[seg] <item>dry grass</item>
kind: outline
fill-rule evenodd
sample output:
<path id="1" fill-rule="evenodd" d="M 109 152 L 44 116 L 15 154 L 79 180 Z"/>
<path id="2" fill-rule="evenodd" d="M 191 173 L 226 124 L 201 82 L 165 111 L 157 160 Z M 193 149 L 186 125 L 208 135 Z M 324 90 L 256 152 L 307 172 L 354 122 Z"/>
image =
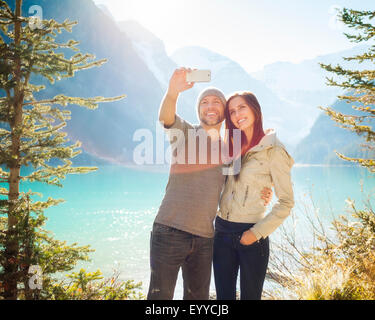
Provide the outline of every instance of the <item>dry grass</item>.
<path id="1" fill-rule="evenodd" d="M 267 278 L 267 287 L 263 295 L 269 299 L 282 299 L 325 300 L 338 299 L 342 300 L 369 299 L 375 299 L 375 215 L 368 200 L 363 210 L 357 210 L 354 202 L 347 200 L 348 206 L 351 216 L 332 217 L 331 223 L 323 222 L 319 210 L 312 202 L 304 207 L 307 226 L 302 227 L 301 223 L 293 213 L 290 220 L 280 228 L 277 239 L 272 240 L 272 251 Z M 299 230 L 306 230 L 303 234 L 297 232 Z"/>

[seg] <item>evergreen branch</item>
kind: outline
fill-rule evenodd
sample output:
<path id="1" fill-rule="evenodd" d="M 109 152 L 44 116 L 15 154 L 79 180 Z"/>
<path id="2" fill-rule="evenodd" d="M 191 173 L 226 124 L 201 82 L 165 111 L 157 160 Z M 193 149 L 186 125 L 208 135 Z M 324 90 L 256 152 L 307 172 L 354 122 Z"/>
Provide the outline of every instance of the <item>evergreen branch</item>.
<path id="1" fill-rule="evenodd" d="M 0 177 L 1 183 L 8 183 L 9 181 L 9 172 L 3 171 L 1 167 L 0 169 Z M 4 189 L 0 189 L 3 193 Z M 9 191 L 5 189 L 7 193 Z"/>
<path id="2" fill-rule="evenodd" d="M 8 130 L 0 128 L 0 138 L 2 136 L 6 136 L 11 134 L 12 133 Z"/>
<path id="3" fill-rule="evenodd" d="M 9 15 L 13 17 L 14 16 L 13 11 L 12 11 L 7 3 L 8 2 L 6 2 L 2 0 L 0 0 L 0 9 L 4 9 Z M 0 12 L 4 12 L 2 11 L 0 11 Z"/>
<path id="4" fill-rule="evenodd" d="M 330 64 L 327 65 L 322 63 L 321 63 L 318 64 L 324 69 L 329 72 L 334 73 L 340 76 L 344 76 L 349 77 L 358 81 L 363 81 L 362 78 L 367 78 L 371 80 L 375 79 L 375 70 L 361 70 L 363 71 L 345 69 L 340 66 L 341 65 L 337 65 L 334 67 Z"/>
<path id="5" fill-rule="evenodd" d="M 74 70 L 78 70 L 77 71 L 81 70 L 85 70 L 93 67 L 97 67 L 102 65 L 103 64 L 107 62 L 107 59 L 102 59 L 100 60 L 85 64 L 86 65 L 74 67 Z"/>
<path id="6" fill-rule="evenodd" d="M 43 160 L 50 160 L 54 158 L 57 158 L 61 160 L 66 159 L 70 159 L 76 155 L 73 151 L 73 149 L 81 147 L 79 141 L 73 146 L 61 146 L 65 142 L 65 132 L 59 136 L 51 138 L 50 140 L 50 136 L 43 140 L 41 139 L 36 140 L 35 138 L 29 143 L 21 147 L 20 151 L 25 155 L 22 160 L 21 164 L 26 165 L 30 162 L 36 165 L 40 164 Z"/>
<path id="7" fill-rule="evenodd" d="M 48 105 L 38 105 L 29 110 L 24 110 L 25 121 L 40 121 L 43 125 L 39 128 L 43 128 L 46 125 L 48 125 L 53 122 L 57 119 L 64 123 L 70 119 L 71 112 L 68 110 L 61 110 L 58 108 L 52 108 Z M 35 99 L 31 100 L 36 103 Z M 35 129 L 35 131 L 37 130 L 39 129 Z"/>
<path id="8" fill-rule="evenodd" d="M 4 195 L 8 195 L 9 191 L 8 190 L 4 188 L 0 188 L 0 194 Z"/>
<path id="9" fill-rule="evenodd" d="M 355 123 L 356 116 L 352 115 L 347 115 L 340 112 L 336 111 L 330 107 L 320 107 L 320 109 L 324 111 L 327 115 L 334 119 L 335 121 L 340 123 L 343 124 L 351 125 L 355 125 L 356 121 Z"/>
<path id="10" fill-rule="evenodd" d="M 349 9 L 344 8 L 339 15 L 339 19 L 350 28 L 354 28 L 363 32 L 364 34 L 353 35 L 345 33 L 344 34 L 350 41 L 355 42 L 367 41 L 371 39 L 375 34 L 375 26 L 369 23 L 365 23 L 364 20 L 365 18 L 369 20 L 374 19 L 374 12 L 370 11 L 360 11 Z"/>
<path id="11" fill-rule="evenodd" d="M 357 163 L 366 168 L 370 171 L 370 172 L 375 173 L 375 159 L 370 159 L 354 158 L 348 157 L 336 151 L 334 152 L 342 159 L 348 161 Z"/>
<path id="12" fill-rule="evenodd" d="M 97 170 L 97 167 L 70 167 L 72 163 L 70 160 L 65 160 L 65 165 L 61 166 L 53 167 L 46 164 L 42 164 L 43 169 L 40 169 L 27 176 L 23 176 L 23 180 L 27 180 L 30 182 L 43 182 L 48 184 L 57 186 L 62 187 L 62 185 L 59 181 L 61 179 L 65 179 L 66 174 L 80 174 L 92 172 Z"/>
<path id="13" fill-rule="evenodd" d="M 78 105 L 87 107 L 93 109 L 97 108 L 98 104 L 99 103 L 112 102 L 120 100 L 126 97 L 126 95 L 116 96 L 118 97 L 106 98 L 102 97 L 86 98 L 72 97 L 68 97 L 64 95 L 58 95 L 51 99 L 30 102 L 26 102 L 22 104 L 23 106 L 34 105 L 53 104 L 57 104 L 62 106 L 73 105 Z"/>
<path id="14" fill-rule="evenodd" d="M 375 89 L 372 85 L 373 80 L 368 80 L 360 79 L 353 77 L 352 77 L 348 80 L 340 82 L 331 78 L 326 77 L 326 83 L 329 87 L 330 86 L 340 87 L 344 89 L 354 89 L 357 91 L 362 91 L 367 90 L 373 95 L 375 95 Z"/>
<path id="15" fill-rule="evenodd" d="M 375 116 L 375 109 L 371 109 L 371 107 L 369 106 L 366 107 L 362 106 L 352 106 L 352 108 L 358 111 L 367 112 L 373 115 L 371 116 L 364 116 L 362 117 L 374 118 Z"/>
<path id="16" fill-rule="evenodd" d="M 370 50 L 369 48 L 369 52 L 366 52 L 361 55 L 357 55 L 352 57 L 344 57 L 342 58 L 346 61 L 351 61 L 358 60 L 358 63 L 362 63 L 366 60 L 374 61 L 375 57 L 375 49 L 374 45 Z"/>
<path id="17" fill-rule="evenodd" d="M 375 101 L 375 95 L 374 97 L 364 96 L 354 96 L 344 95 L 340 95 L 336 97 L 341 100 L 346 100 L 347 102 L 358 103 L 362 104 L 365 106 L 373 105 Z M 368 113 L 372 113 L 372 111 L 367 111 Z M 358 110 L 361 111 L 365 111 L 363 110 Z"/>
<path id="18" fill-rule="evenodd" d="M 11 21 L 1 21 L 0 19 L 0 25 L 9 25 L 13 24 L 13 21 L 9 20 Z"/>
<path id="19" fill-rule="evenodd" d="M 50 197 L 48 197 L 47 201 L 37 201 L 33 202 L 30 206 L 31 211 L 37 213 L 44 213 L 42 212 L 52 206 L 56 206 L 60 204 L 60 203 L 64 203 L 66 201 L 63 199 L 54 199 Z"/>

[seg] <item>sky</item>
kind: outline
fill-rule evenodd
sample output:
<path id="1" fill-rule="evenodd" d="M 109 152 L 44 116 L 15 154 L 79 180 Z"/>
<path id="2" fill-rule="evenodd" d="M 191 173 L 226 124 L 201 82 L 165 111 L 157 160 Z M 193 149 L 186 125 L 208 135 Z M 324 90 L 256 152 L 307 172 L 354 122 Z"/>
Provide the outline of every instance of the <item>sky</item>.
<path id="1" fill-rule="evenodd" d="M 260 71 L 265 65 L 279 61 L 287 61 L 296 63 L 322 55 L 349 49 L 357 44 L 352 43 L 343 35 L 344 27 L 336 18 L 335 8 L 345 7 L 355 9 L 375 10 L 375 0 L 367 0 L 244 0 L 93 0 L 98 4 L 104 4 L 109 9 L 116 21 L 131 20 L 137 21 L 164 42 L 168 56 L 179 48 L 187 46 L 201 46 L 228 57 L 237 62 L 249 72 Z"/>

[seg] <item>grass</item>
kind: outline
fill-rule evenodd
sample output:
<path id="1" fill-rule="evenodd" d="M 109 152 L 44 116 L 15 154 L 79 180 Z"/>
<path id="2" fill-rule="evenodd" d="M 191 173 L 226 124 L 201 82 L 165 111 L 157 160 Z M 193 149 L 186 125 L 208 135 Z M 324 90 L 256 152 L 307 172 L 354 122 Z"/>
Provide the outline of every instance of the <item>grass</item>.
<path id="1" fill-rule="evenodd" d="M 271 254 L 267 278 L 268 286 L 263 295 L 269 299 L 334 300 L 366 300 L 375 298 L 375 215 L 369 199 L 364 205 L 364 209 L 358 210 L 354 202 L 348 198 L 347 202 L 350 215 L 336 217 L 332 216 L 331 223 L 322 222 L 321 218 L 324 213 L 320 213 L 311 200 L 312 205 L 306 205 L 305 210 L 307 227 L 303 228 L 294 213 L 289 221 L 279 228 L 277 240 L 271 242 Z M 303 234 L 297 232 L 302 229 L 311 231 Z"/>

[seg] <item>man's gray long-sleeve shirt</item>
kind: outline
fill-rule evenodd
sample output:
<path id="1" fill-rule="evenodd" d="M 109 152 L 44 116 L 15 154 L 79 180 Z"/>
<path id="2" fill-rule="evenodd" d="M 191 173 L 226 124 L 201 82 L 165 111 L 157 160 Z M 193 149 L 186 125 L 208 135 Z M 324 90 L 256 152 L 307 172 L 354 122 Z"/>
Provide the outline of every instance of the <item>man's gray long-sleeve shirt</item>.
<path id="1" fill-rule="evenodd" d="M 176 162 L 171 164 L 169 178 L 164 197 L 160 206 L 155 222 L 162 224 L 196 235 L 209 238 L 214 237 L 214 232 L 213 221 L 216 215 L 219 201 L 225 177 L 222 172 L 222 167 L 220 159 L 220 140 L 213 142 L 201 125 L 192 125 L 176 115 L 174 125 L 164 129 L 169 136 Z M 202 147 L 205 143 L 207 148 Z"/>

